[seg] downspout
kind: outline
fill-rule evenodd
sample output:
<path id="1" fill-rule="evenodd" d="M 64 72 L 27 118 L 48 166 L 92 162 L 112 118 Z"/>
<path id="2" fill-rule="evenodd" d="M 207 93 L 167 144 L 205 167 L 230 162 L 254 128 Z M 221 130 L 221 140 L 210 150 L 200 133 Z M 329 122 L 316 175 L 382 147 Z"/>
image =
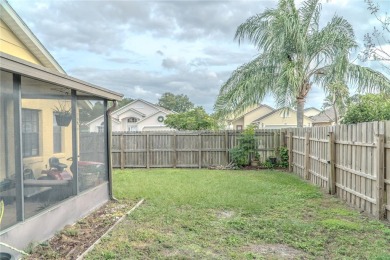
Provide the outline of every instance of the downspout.
<path id="1" fill-rule="evenodd" d="M 111 114 L 115 109 L 117 106 L 117 101 L 113 101 L 113 106 L 107 109 L 106 113 L 107 123 L 107 127 L 106 136 L 108 152 L 107 154 L 108 172 L 108 173 L 109 195 L 110 199 L 116 201 L 117 200 L 113 195 L 113 191 L 112 180 L 113 182 L 112 173 L 112 154 L 111 150 L 112 146 L 112 121 Z"/>

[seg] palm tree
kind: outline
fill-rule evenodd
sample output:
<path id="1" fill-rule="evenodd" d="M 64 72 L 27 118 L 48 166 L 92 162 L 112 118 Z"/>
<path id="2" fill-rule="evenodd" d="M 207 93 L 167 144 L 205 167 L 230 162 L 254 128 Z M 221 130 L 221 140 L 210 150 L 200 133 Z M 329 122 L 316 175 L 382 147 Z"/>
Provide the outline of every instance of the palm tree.
<path id="1" fill-rule="evenodd" d="M 321 5 L 318 0 L 306 0 L 298 10 L 292 0 L 280 0 L 276 9 L 268 9 L 262 13 L 251 17 L 237 28 L 235 38 L 240 42 L 246 39 L 253 43 L 261 53 L 254 60 L 236 69 L 222 87 L 216 101 L 215 106 L 216 113 L 220 116 L 229 116 L 240 113 L 250 106 L 260 103 L 267 94 L 271 94 L 277 103 L 278 107 L 297 107 L 297 127 L 303 127 L 303 112 L 306 98 L 311 89 L 313 84 L 317 84 L 326 89 L 337 80 L 357 85 L 359 91 L 390 91 L 390 81 L 383 74 L 349 62 L 350 51 L 357 47 L 351 25 L 343 18 L 334 16 L 329 23 L 320 29 L 319 24 Z"/>
<path id="2" fill-rule="evenodd" d="M 334 115 L 334 121 L 337 125 L 340 121 L 340 119 L 344 114 L 346 110 L 347 103 L 349 96 L 349 91 L 347 85 L 346 85 L 342 82 L 335 82 L 335 83 L 328 85 L 327 89 L 328 93 L 326 94 L 329 94 L 325 97 L 324 102 L 322 107 L 324 111 L 328 109 L 332 108 Z"/>

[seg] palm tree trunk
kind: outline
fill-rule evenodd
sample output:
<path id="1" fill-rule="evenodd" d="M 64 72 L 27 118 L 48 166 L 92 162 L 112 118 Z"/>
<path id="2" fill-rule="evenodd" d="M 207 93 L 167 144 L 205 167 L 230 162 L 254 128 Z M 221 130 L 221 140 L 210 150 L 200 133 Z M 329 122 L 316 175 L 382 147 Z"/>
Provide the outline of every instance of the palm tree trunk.
<path id="1" fill-rule="evenodd" d="M 303 127 L 304 110 L 305 98 L 299 97 L 297 97 L 297 127 Z"/>
<path id="2" fill-rule="evenodd" d="M 334 121 L 337 126 L 338 124 L 338 114 L 337 107 L 338 106 L 334 105 L 334 113 L 335 121 Z"/>

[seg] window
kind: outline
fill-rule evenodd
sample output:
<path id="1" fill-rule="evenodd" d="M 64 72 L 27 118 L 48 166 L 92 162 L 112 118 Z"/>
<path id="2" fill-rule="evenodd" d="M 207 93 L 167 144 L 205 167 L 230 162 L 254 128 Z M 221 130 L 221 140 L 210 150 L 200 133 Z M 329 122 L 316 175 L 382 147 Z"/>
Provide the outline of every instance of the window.
<path id="1" fill-rule="evenodd" d="M 104 120 L 99 126 L 97 126 L 99 134 L 100 133 L 104 133 Z"/>
<path id="2" fill-rule="evenodd" d="M 39 155 L 39 110 L 23 109 L 22 112 L 22 135 L 23 153 L 23 157 L 30 157 Z"/>
<path id="3" fill-rule="evenodd" d="M 53 153 L 58 153 L 62 152 L 62 128 L 59 126 L 58 126 L 56 118 L 56 113 L 53 113 Z"/>
<path id="4" fill-rule="evenodd" d="M 139 120 L 140 119 L 133 117 L 129 117 L 131 118 L 128 118 L 127 122 L 132 123 L 138 122 Z"/>
<path id="5" fill-rule="evenodd" d="M 236 130 L 242 130 L 243 129 L 242 125 L 237 125 L 236 128 Z"/>

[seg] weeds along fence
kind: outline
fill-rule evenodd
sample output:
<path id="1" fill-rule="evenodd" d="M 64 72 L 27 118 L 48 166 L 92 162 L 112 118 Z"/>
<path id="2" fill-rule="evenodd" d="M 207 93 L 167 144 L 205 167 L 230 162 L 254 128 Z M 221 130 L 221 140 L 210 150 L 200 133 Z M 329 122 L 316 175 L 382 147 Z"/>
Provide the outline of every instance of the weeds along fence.
<path id="1" fill-rule="evenodd" d="M 112 140 L 112 157 L 113 167 L 124 168 L 151 168 L 155 167 L 184 168 L 198 168 L 207 167 L 211 165 L 225 165 L 229 163 L 230 159 L 229 149 L 235 147 L 238 143 L 238 138 L 242 132 L 238 131 L 229 131 L 207 132 L 203 131 L 189 132 L 168 131 L 170 132 L 135 132 L 113 133 Z M 255 133 L 255 145 L 263 161 L 269 157 L 275 155 L 275 151 L 282 145 L 284 145 L 284 133 L 279 130 L 257 130 Z"/>
<path id="2" fill-rule="evenodd" d="M 289 153 L 289 171 L 294 173 L 316 185 L 335 195 L 349 204 L 381 219 L 390 220 L 390 121 L 385 122 L 378 122 L 362 123 L 354 125 L 342 125 L 326 127 L 302 128 L 287 129 L 286 136 Z"/>

